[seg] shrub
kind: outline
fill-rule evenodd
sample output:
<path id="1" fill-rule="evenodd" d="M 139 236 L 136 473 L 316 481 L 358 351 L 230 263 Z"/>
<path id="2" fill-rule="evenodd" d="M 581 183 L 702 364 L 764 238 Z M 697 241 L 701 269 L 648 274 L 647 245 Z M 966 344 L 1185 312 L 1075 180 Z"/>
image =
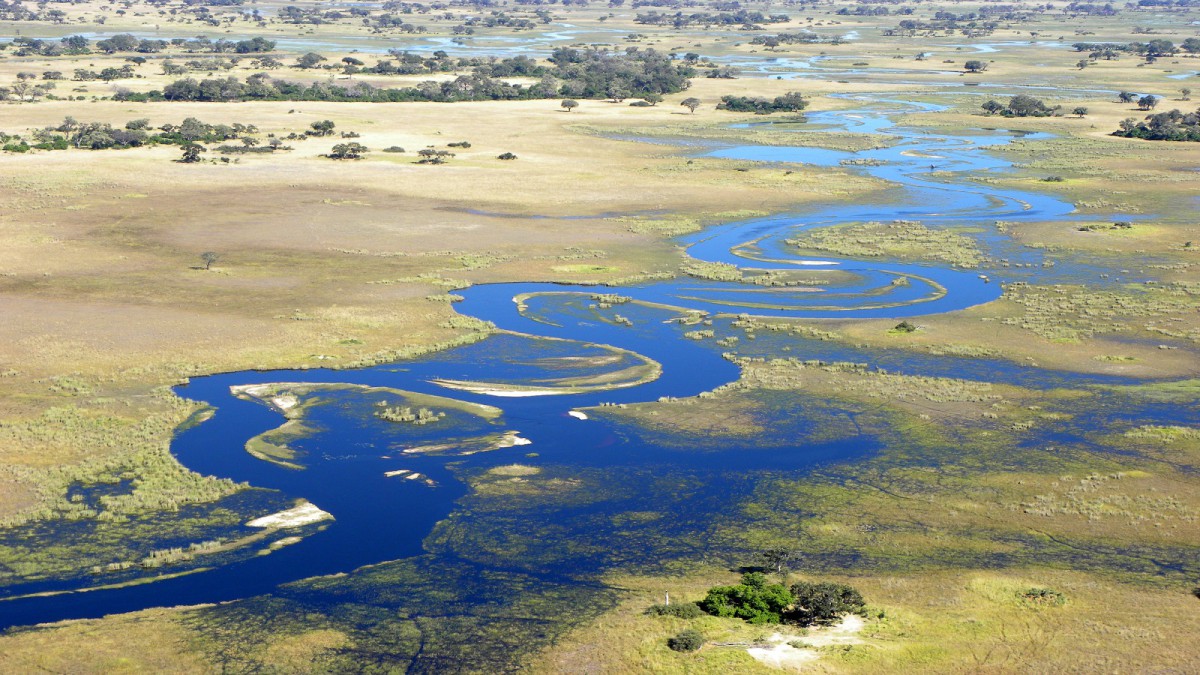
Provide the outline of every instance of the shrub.
<path id="1" fill-rule="evenodd" d="M 652 107 L 652 104 L 646 101 L 642 100 L 637 100 L 639 101 L 634 101 L 629 104 L 630 107 Z"/>
<path id="2" fill-rule="evenodd" d="M 447 147 L 467 148 L 471 148 L 471 143 L 466 141 L 457 142 L 449 143 Z"/>
<path id="3" fill-rule="evenodd" d="M 1066 601 L 1066 596 L 1060 592 L 1051 589 L 1034 587 L 1026 590 L 1019 594 L 1022 601 L 1028 604 L 1036 606 L 1062 606 Z"/>
<path id="4" fill-rule="evenodd" d="M 790 593 L 794 598 L 795 604 L 787 613 L 787 619 L 803 626 L 815 625 L 828 625 L 834 623 L 847 613 L 861 613 L 866 604 L 858 591 L 847 585 L 827 582 L 816 583 L 800 582 L 791 586 Z"/>
<path id="5" fill-rule="evenodd" d="M 704 643 L 704 639 L 701 633 L 694 629 L 687 629 L 668 639 L 667 643 L 668 647 L 674 651 L 681 652 L 690 652 L 698 650 Z"/>
<path id="6" fill-rule="evenodd" d="M 669 616 L 684 619 L 693 619 L 698 618 L 704 614 L 703 610 L 694 602 L 670 605 L 656 604 L 649 607 L 644 613 L 653 616 Z"/>
<path id="7" fill-rule="evenodd" d="M 498 159 L 503 160 L 513 160 L 517 159 L 517 155 L 510 152 L 506 152 L 498 156 Z"/>
<path id="8" fill-rule="evenodd" d="M 704 611 L 715 616 L 740 618 L 754 624 L 782 623 L 784 611 L 793 604 L 793 595 L 782 584 L 768 584 L 765 575 L 760 573 L 748 573 L 742 576 L 742 583 L 734 586 L 713 587 L 699 604 Z"/>
<path id="9" fill-rule="evenodd" d="M 383 149 L 382 152 L 393 153 L 405 153 L 405 148 L 398 146 L 390 146 L 390 147 Z"/>

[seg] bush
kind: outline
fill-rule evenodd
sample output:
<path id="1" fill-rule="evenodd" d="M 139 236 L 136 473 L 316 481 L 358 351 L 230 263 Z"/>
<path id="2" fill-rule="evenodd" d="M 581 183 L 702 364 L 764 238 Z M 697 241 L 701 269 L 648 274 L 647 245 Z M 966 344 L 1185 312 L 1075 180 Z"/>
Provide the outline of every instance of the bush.
<path id="1" fill-rule="evenodd" d="M 649 607 L 644 613 L 653 616 L 669 616 L 688 620 L 698 618 L 704 614 L 703 610 L 695 603 L 683 603 L 679 604 L 669 605 L 656 604 Z"/>
<path id="2" fill-rule="evenodd" d="M 449 143 L 447 147 L 453 147 L 462 148 L 466 149 L 471 147 L 471 143 L 466 141 L 457 142 Z"/>
<path id="3" fill-rule="evenodd" d="M 405 148 L 398 146 L 390 146 L 390 147 L 383 149 L 382 152 L 393 153 L 405 153 Z"/>
<path id="4" fill-rule="evenodd" d="M 704 611 L 715 616 L 740 618 L 754 624 L 782 623 L 784 611 L 793 604 L 794 599 L 792 593 L 781 584 L 768 584 L 765 575 L 760 573 L 748 573 L 743 576 L 741 584 L 735 586 L 713 587 L 699 604 Z"/>
<path id="5" fill-rule="evenodd" d="M 506 152 L 498 156 L 498 159 L 503 160 L 513 160 L 517 159 L 517 155 L 510 152 Z"/>
<path id="6" fill-rule="evenodd" d="M 639 101 L 634 101 L 629 104 L 630 107 L 652 107 L 652 104 L 646 101 L 642 100 L 637 100 Z"/>
<path id="7" fill-rule="evenodd" d="M 701 633 L 694 629 L 687 629 L 668 639 L 667 643 L 668 647 L 674 651 L 681 652 L 690 652 L 698 650 L 704 643 L 704 639 Z"/>
<path id="8" fill-rule="evenodd" d="M 794 598 L 795 604 L 787 613 L 787 619 L 803 626 L 832 624 L 848 613 L 861 613 L 865 607 L 865 602 L 858 591 L 847 585 L 827 582 L 818 583 L 800 582 L 791 587 L 791 594 Z"/>
<path id="9" fill-rule="evenodd" d="M 1052 589 L 1036 588 L 1030 588 L 1020 593 L 1020 597 L 1025 603 L 1036 606 L 1062 606 L 1066 601 L 1066 595 Z"/>

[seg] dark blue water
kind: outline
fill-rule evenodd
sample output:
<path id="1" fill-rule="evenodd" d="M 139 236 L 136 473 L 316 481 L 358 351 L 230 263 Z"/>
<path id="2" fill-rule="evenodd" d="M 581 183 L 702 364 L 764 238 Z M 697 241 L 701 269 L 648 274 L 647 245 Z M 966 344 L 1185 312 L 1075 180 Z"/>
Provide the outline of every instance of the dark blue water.
<path id="1" fill-rule="evenodd" d="M 0 602 L 0 627 L 93 616 L 157 606 L 223 601 L 269 593 L 282 583 L 421 554 L 423 539 L 467 491 L 447 465 L 451 461 L 484 468 L 516 461 L 573 466 L 674 467 L 714 471 L 805 470 L 825 462 L 867 456 L 878 449 L 874 439 L 863 437 L 820 445 L 692 454 L 632 439 L 601 419 L 578 420 L 566 414 L 577 407 L 693 396 L 737 379 L 738 370 L 710 340 L 686 340 L 686 331 L 709 328 L 730 335 L 729 317 L 712 317 L 713 325 L 681 325 L 676 319 L 686 312 L 773 317 L 908 317 L 959 310 L 997 299 L 1008 272 L 1002 269 L 966 270 L 944 266 L 829 257 L 806 261 L 791 252 L 785 240 L 799 230 L 853 221 L 911 219 L 933 226 L 987 226 L 994 220 L 1031 221 L 1068 218 L 1071 206 L 1048 196 L 1001 189 L 958 179 L 959 173 L 1004 171 L 1009 165 L 983 150 L 1014 138 L 1004 131 L 942 137 L 892 126 L 893 115 L 930 107 L 879 98 L 858 110 L 814 114 L 812 120 L 831 127 L 892 136 L 897 142 L 885 149 L 846 153 L 800 147 L 735 147 L 712 151 L 711 155 L 789 164 L 835 165 L 849 157 L 880 159 L 885 165 L 852 168 L 895 185 L 876 202 L 835 205 L 718 226 L 680 239 L 694 259 L 756 270 L 825 270 L 845 273 L 815 292 L 695 279 L 680 279 L 612 289 L 538 283 L 492 284 L 465 289 L 456 310 L 520 334 L 576 341 L 548 343 L 505 335 L 419 360 L 359 370 L 305 370 L 230 373 L 198 378 L 176 389 L 181 396 L 215 406 L 214 418 L 178 434 L 171 451 L 187 468 L 304 498 L 332 514 L 336 521 L 297 544 L 209 571 L 134 587 Z M 231 396 L 230 386 L 277 382 L 358 384 L 434 394 L 503 408 L 503 417 L 491 423 L 496 430 L 520 432 L 532 445 L 467 456 L 421 455 L 397 457 L 394 429 L 358 409 L 353 394 L 331 395 L 331 403 L 313 411 L 317 432 L 295 443 L 304 453 L 304 470 L 289 469 L 248 455 L 242 448 L 248 439 L 283 423 L 280 415 L 263 405 Z M 876 351 L 789 336 L 785 344 L 765 335 L 742 353 L 787 356 L 872 363 L 894 372 L 961 377 L 1043 388 L 1129 382 L 1120 378 L 1052 373 L 1007 362 Z M 658 362 L 662 376 L 638 386 L 589 393 L 508 399 L 448 390 L 432 382 L 438 378 L 484 382 L 536 381 L 584 372 L 546 367 L 539 358 L 600 352 L 588 344 L 613 345 Z M 1136 410 L 1140 423 L 1190 418 L 1176 407 L 1147 405 Z M 417 471 L 438 482 L 434 489 L 383 476 L 398 467 Z M 588 296 L 611 291 L 637 301 L 598 311 Z M 1056 266 L 1053 274 L 1089 276 L 1094 272 L 1084 262 Z M 610 320 L 616 312 L 632 321 L 631 327 Z M 421 434 L 436 439 L 439 429 L 432 427 Z"/>

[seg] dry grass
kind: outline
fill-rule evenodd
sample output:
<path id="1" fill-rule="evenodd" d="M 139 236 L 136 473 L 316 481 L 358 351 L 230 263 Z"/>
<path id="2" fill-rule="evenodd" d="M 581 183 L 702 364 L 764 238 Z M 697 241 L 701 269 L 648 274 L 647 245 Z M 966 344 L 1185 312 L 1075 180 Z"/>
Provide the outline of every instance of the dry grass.
<path id="1" fill-rule="evenodd" d="M 826 648 L 810 670 L 829 673 L 896 672 L 961 673 L 1140 671 L 1147 667 L 1186 670 L 1200 655 L 1195 643 L 1185 638 L 1200 629 L 1191 594 L 1116 583 L 1083 572 L 1032 570 L 1004 571 L 970 570 L 914 575 L 848 576 L 835 578 L 860 590 L 868 601 L 870 618 L 861 635 L 865 644 L 851 648 Z M 645 609 L 669 592 L 673 603 L 700 599 L 708 587 L 733 581 L 730 573 L 716 570 L 679 577 L 620 577 L 609 581 L 626 590 L 628 599 L 590 625 L 538 655 L 529 665 L 534 673 L 666 672 L 713 673 L 731 672 L 775 672 L 746 656 L 744 648 L 709 645 L 693 655 L 668 651 L 665 640 L 690 624 L 699 627 L 709 642 L 751 641 L 772 631 L 771 627 L 751 627 L 732 619 L 703 618 L 692 622 L 643 614 Z M 1067 600 L 1062 606 L 1039 606 L 1022 600 L 1022 594 L 1038 587 L 1061 592 Z"/>

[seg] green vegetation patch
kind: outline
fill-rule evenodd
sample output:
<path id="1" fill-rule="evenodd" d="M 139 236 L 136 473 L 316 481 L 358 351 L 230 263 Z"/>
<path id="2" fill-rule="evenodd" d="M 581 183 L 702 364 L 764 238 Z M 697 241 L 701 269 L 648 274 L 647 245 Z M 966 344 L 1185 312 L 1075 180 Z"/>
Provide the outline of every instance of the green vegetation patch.
<path id="1" fill-rule="evenodd" d="M 854 257 L 886 257 L 909 261 L 938 261 L 966 268 L 978 267 L 983 260 L 983 254 L 972 238 L 951 230 L 930 228 L 918 222 L 901 220 L 888 223 L 873 222 L 849 224 L 803 230 L 787 240 L 788 244 L 803 252 L 822 252 Z"/>

